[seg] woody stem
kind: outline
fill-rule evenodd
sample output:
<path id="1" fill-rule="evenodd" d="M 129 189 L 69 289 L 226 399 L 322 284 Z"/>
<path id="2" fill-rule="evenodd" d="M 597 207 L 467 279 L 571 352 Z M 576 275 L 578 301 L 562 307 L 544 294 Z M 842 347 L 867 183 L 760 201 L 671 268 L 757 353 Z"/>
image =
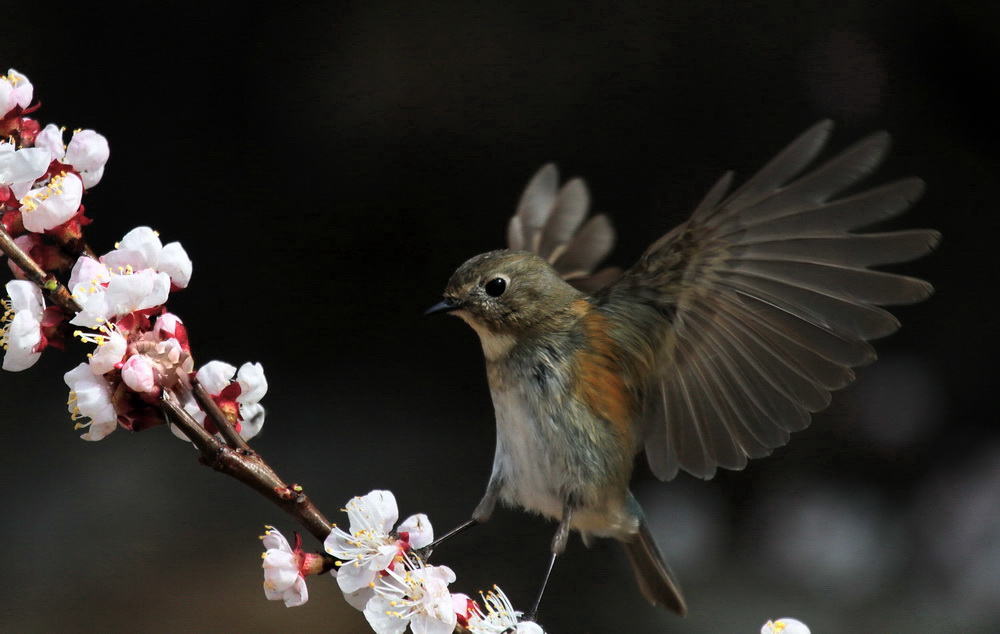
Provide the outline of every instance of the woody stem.
<path id="1" fill-rule="evenodd" d="M 67 288 L 59 282 L 55 277 L 44 270 L 25 252 L 18 246 L 8 232 L 0 225 L 0 251 L 22 270 L 29 280 L 35 283 L 46 295 L 51 302 L 61 307 L 66 314 L 74 315 L 82 309 L 72 296 Z"/>
<path id="2" fill-rule="evenodd" d="M 286 511 L 317 539 L 323 542 L 332 530 L 332 525 L 321 513 L 298 485 L 287 486 L 258 454 L 248 448 L 235 448 L 224 444 L 198 424 L 182 406 L 178 397 L 172 390 L 164 389 L 161 401 L 163 411 L 174 424 L 189 438 L 199 451 L 201 463 L 234 478 L 253 489 Z"/>

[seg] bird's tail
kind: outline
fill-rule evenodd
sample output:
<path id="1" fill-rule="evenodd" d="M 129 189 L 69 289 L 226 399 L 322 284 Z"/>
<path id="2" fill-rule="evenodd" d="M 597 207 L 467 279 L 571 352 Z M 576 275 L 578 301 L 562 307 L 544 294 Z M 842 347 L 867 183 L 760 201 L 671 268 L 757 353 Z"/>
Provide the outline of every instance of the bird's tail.
<path id="1" fill-rule="evenodd" d="M 677 580 L 664 559 L 648 528 L 646 521 L 643 517 L 639 523 L 639 532 L 629 541 L 621 541 L 635 575 L 642 594 L 654 605 L 660 605 L 682 616 L 686 615 L 687 607 Z"/>

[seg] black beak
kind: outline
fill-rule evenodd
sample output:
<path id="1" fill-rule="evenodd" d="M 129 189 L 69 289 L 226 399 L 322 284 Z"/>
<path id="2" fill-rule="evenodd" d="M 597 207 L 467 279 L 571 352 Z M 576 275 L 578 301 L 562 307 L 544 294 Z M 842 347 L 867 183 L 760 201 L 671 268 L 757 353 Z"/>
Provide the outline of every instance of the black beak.
<path id="1" fill-rule="evenodd" d="M 450 312 L 459 308 L 460 308 L 460 303 L 456 300 L 452 298 L 445 298 L 444 300 L 432 306 L 425 311 L 424 315 L 429 315 Z"/>

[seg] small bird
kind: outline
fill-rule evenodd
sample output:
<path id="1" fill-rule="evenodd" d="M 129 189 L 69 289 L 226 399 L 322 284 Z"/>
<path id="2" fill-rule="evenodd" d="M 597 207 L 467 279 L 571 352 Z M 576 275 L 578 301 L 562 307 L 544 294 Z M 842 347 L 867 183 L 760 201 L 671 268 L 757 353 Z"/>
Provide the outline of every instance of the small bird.
<path id="1" fill-rule="evenodd" d="M 508 230 L 509 249 L 480 254 L 463 263 L 448 281 L 443 300 L 426 312 L 457 314 L 475 330 L 481 340 L 496 418 L 496 451 L 487 491 L 469 521 L 445 537 L 489 518 L 498 500 L 558 521 L 548 571 L 530 614 L 536 612 L 555 560 L 574 528 L 588 544 L 592 537 L 610 537 L 622 542 L 644 597 L 683 616 L 688 609 L 678 584 L 657 547 L 629 485 L 636 455 L 643 450 L 652 472 L 663 481 L 683 470 L 700 478 L 711 478 L 718 468 L 741 470 L 750 458 L 766 456 L 810 423 L 810 414 L 828 406 L 832 392 L 854 381 L 853 369 L 877 358 L 868 341 L 894 333 L 900 322 L 879 306 L 917 303 L 932 294 L 931 284 L 912 277 L 872 270 L 870 266 L 908 261 L 929 253 L 941 239 L 935 230 L 912 230 L 883 233 L 849 233 L 903 213 L 923 193 L 923 181 L 909 178 L 842 198 L 833 198 L 872 172 L 885 156 L 890 138 L 884 131 L 871 135 L 806 174 L 799 176 L 823 149 L 833 125 L 824 120 L 801 135 L 737 190 L 727 196 L 733 173 L 726 173 L 711 189 L 687 221 L 653 243 L 628 271 L 589 272 L 610 250 L 614 235 L 605 217 L 596 215 L 578 232 L 589 202 L 583 181 L 573 180 L 556 193 L 555 167 L 546 166 L 529 185 Z"/>

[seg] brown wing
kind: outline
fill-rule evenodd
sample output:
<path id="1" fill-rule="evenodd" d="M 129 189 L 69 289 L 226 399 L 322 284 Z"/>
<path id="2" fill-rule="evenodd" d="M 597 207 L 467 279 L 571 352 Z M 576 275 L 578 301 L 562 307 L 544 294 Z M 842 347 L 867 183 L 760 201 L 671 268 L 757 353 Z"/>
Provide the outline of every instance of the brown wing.
<path id="1" fill-rule="evenodd" d="M 712 478 L 717 468 L 742 469 L 748 459 L 767 455 L 810 422 L 810 414 L 828 406 L 831 391 L 844 387 L 855 379 L 852 369 L 877 358 L 867 341 L 893 333 L 900 323 L 880 306 L 915 303 L 931 295 L 932 285 L 916 278 L 870 270 L 869 266 L 907 261 L 925 255 L 940 241 L 939 233 L 927 230 L 856 234 L 850 232 L 904 212 L 923 192 L 923 182 L 913 177 L 833 201 L 833 197 L 873 171 L 887 152 L 889 135 L 876 132 L 805 175 L 795 178 L 821 151 L 833 126 L 827 120 L 810 128 L 736 191 L 725 198 L 732 176 L 728 172 L 710 191 L 688 221 L 653 244 L 634 267 L 595 299 L 612 310 L 626 310 L 628 302 L 649 305 L 672 324 L 657 345 L 655 377 L 647 398 L 644 435 L 646 453 L 653 471 L 662 479 L 673 478 L 681 468 L 701 478 Z"/>
<path id="2" fill-rule="evenodd" d="M 589 193 L 582 179 L 572 179 L 560 188 L 558 182 L 558 172 L 554 164 L 547 164 L 538 171 L 526 187 L 517 208 L 508 225 L 508 248 L 533 252 L 549 262 L 562 278 L 580 290 L 593 291 L 617 279 L 622 274 L 619 268 L 606 268 L 594 273 L 596 268 L 612 249 L 615 239 L 615 232 L 609 219 L 603 214 L 592 217 L 585 222 L 589 206 Z"/>

